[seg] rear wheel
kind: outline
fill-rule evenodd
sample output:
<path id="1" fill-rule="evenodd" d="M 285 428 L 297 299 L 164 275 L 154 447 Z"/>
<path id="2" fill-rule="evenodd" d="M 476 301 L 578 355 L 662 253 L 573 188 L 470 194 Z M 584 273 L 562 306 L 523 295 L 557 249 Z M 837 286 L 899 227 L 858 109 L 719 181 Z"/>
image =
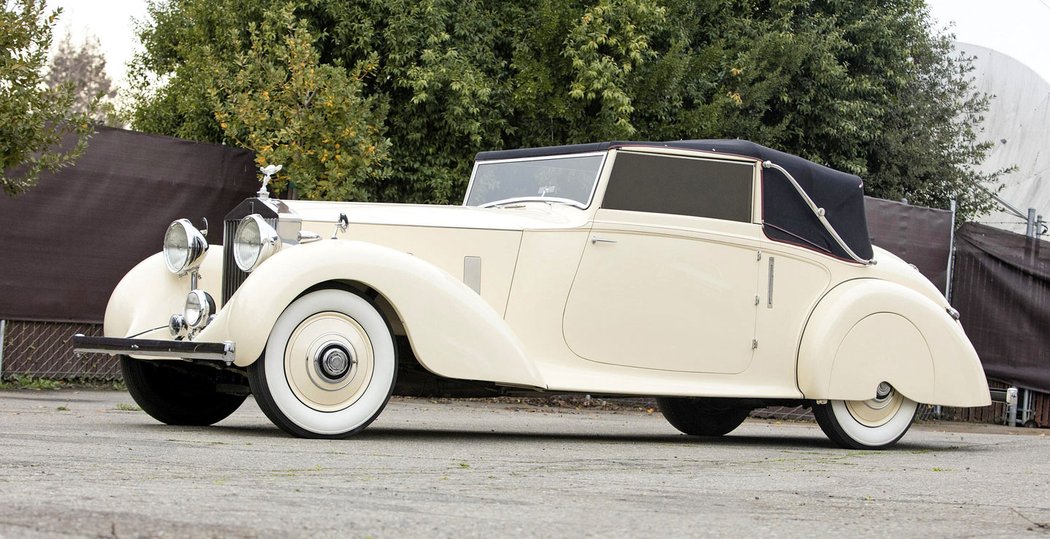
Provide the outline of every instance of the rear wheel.
<path id="1" fill-rule="evenodd" d="M 295 436 L 317 438 L 337 438 L 349 436 L 363 429 L 377 417 L 388 401 L 396 378 L 397 362 L 393 337 L 385 319 L 370 301 L 353 292 L 339 289 L 322 289 L 304 295 L 292 302 L 279 317 L 272 330 L 263 357 L 248 367 L 252 391 L 261 409 L 275 425 Z"/>
<path id="2" fill-rule="evenodd" d="M 733 399 L 713 398 L 669 398 L 657 398 L 660 410 L 670 424 L 685 434 L 699 436 L 721 436 L 727 434 L 737 428 L 748 416 L 751 410 L 747 407 L 741 407 L 739 403 Z"/>
<path id="3" fill-rule="evenodd" d="M 813 413 L 819 425 L 828 438 L 841 447 L 849 449 L 878 449 L 893 445 L 906 433 L 913 421 L 917 408 L 917 403 L 903 396 L 887 383 L 883 382 L 879 385 L 875 399 L 861 401 L 832 400 L 824 404 L 813 405 Z"/>
<path id="4" fill-rule="evenodd" d="M 146 361 L 120 356 L 124 381 L 132 397 L 141 409 L 157 420 L 170 425 L 211 425 L 229 416 L 243 403 L 247 395 L 246 389 L 240 394 L 220 393 L 220 386 L 232 386 L 226 378 L 237 377 L 237 373 L 225 373 L 209 366 L 169 361 Z"/>

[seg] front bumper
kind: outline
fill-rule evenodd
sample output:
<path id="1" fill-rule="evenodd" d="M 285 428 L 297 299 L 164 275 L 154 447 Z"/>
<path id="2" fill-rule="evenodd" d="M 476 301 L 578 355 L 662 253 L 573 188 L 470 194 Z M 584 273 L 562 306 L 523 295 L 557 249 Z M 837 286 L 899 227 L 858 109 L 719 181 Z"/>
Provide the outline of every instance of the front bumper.
<path id="1" fill-rule="evenodd" d="M 231 341 L 216 343 L 185 341 L 98 337 L 92 337 L 77 333 L 73 338 L 74 351 L 78 353 L 100 353 L 112 355 L 126 355 L 147 356 L 153 358 L 210 361 L 222 362 L 228 366 L 232 364 L 235 358 L 235 343 Z"/>

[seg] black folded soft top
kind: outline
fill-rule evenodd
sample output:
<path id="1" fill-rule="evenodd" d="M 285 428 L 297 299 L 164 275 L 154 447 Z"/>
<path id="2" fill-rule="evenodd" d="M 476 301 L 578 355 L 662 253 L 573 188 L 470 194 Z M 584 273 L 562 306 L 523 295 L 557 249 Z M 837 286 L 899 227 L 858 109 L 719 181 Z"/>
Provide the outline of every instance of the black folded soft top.
<path id="1" fill-rule="evenodd" d="M 619 141 L 483 152 L 477 153 L 476 160 L 483 161 L 604 151 L 627 146 L 641 146 L 675 148 L 728 154 L 748 157 L 761 161 L 769 161 L 786 169 L 818 207 L 824 209 L 826 218 L 845 243 L 859 258 L 872 259 L 873 253 L 865 218 L 863 183 L 860 177 L 823 166 L 797 156 L 775 150 L 745 140 L 685 140 L 664 142 L 637 142 Z M 848 253 L 842 249 L 784 175 L 775 168 L 763 168 L 762 219 L 765 234 L 772 239 L 813 248 L 840 258 L 851 259 Z"/>

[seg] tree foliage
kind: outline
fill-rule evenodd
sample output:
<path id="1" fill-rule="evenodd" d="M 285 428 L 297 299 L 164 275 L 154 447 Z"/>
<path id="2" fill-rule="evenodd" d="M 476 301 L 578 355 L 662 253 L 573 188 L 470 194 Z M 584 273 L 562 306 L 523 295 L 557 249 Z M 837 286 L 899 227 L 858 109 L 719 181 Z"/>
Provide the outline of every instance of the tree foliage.
<path id="1" fill-rule="evenodd" d="M 59 11 L 47 11 L 44 0 L 5 0 L 0 16 L 0 186 L 6 195 L 16 195 L 32 187 L 43 170 L 56 170 L 71 163 L 83 150 L 92 128 L 87 114 L 74 112 L 75 92 L 69 84 L 51 88 L 44 84 L 44 70 L 52 40 L 52 33 Z M 73 143 L 63 146 L 66 135 L 74 135 Z"/>
<path id="2" fill-rule="evenodd" d="M 337 66 L 321 63 L 311 34 L 303 21 L 295 20 L 291 6 L 265 15 L 261 24 L 249 23 L 247 51 L 237 55 L 234 72 L 222 72 L 222 64 L 216 64 L 218 84 L 211 91 L 215 116 L 227 140 L 255 149 L 257 164 L 283 164 L 286 172 L 272 185 L 280 191 L 287 180 L 308 199 L 368 199 L 370 195 L 357 180 L 364 179 L 377 183 L 389 142 L 381 134 L 382 114 L 372 99 L 361 98 L 361 78 L 368 75 L 367 71 L 351 73 Z"/>
<path id="3" fill-rule="evenodd" d="M 73 87 L 74 97 L 72 109 L 73 114 L 88 115 L 95 123 L 114 126 L 120 124 L 113 101 L 118 93 L 106 71 L 106 62 L 97 37 L 88 37 L 79 45 L 73 43 L 71 34 L 67 33 L 59 43 L 52 56 L 44 81 L 48 87 L 57 88 L 67 85 Z"/>
<path id="4" fill-rule="evenodd" d="M 540 0 L 530 2 L 478 0 L 306 0 L 292 4 L 279 0 L 160 0 L 149 8 L 152 20 L 141 33 L 145 50 L 136 63 L 141 79 L 135 126 L 147 130 L 201 140 L 238 142 L 265 154 L 268 142 L 285 136 L 274 123 L 287 122 L 294 101 L 266 104 L 263 92 L 285 87 L 289 79 L 268 75 L 279 63 L 287 73 L 290 65 L 275 50 L 309 42 L 314 52 L 300 49 L 304 70 L 346 86 L 344 116 L 365 139 L 346 139 L 338 121 L 303 125 L 296 152 L 323 151 L 335 141 L 355 149 L 346 169 L 355 186 L 312 195 L 415 202 L 456 202 L 462 196 L 474 153 L 481 150 L 619 139 L 658 140 L 702 138 L 745 138 L 863 176 L 870 194 L 942 207 L 959 198 L 964 216 L 979 213 L 988 204 L 987 195 L 973 187 L 976 181 L 994 182 L 998 174 L 982 176 L 974 171 L 988 149 L 976 130 L 989 97 L 973 93 L 969 60 L 952 55 L 949 37 L 934 29 L 923 0 Z M 228 114 L 262 108 L 252 137 Z M 287 165 L 297 158 L 288 144 L 283 158 Z M 361 150 L 374 146 L 378 155 L 369 161 Z"/>

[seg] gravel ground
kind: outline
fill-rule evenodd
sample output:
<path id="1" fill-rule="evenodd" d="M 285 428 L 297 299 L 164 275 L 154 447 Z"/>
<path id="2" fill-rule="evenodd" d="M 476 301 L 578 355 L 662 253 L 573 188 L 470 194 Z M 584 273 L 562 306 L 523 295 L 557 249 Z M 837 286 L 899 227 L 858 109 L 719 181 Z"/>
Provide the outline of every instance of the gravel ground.
<path id="1" fill-rule="evenodd" d="M 359 436 L 346 440 L 303 440 L 286 437 L 268 422 L 251 399 L 231 417 L 212 428 L 167 427 L 136 409 L 127 393 L 108 391 L 0 391 L 0 537 L 255 537 L 288 536 L 332 537 L 561 536 L 824 536 L 1050 537 L 1050 444 L 1046 431 L 939 422 L 916 425 L 892 451 L 846 451 L 832 447 L 813 423 L 750 419 L 729 437 L 699 440 L 680 435 L 659 416 L 643 408 L 542 407 L 529 402 L 394 399 L 379 419 Z"/>

